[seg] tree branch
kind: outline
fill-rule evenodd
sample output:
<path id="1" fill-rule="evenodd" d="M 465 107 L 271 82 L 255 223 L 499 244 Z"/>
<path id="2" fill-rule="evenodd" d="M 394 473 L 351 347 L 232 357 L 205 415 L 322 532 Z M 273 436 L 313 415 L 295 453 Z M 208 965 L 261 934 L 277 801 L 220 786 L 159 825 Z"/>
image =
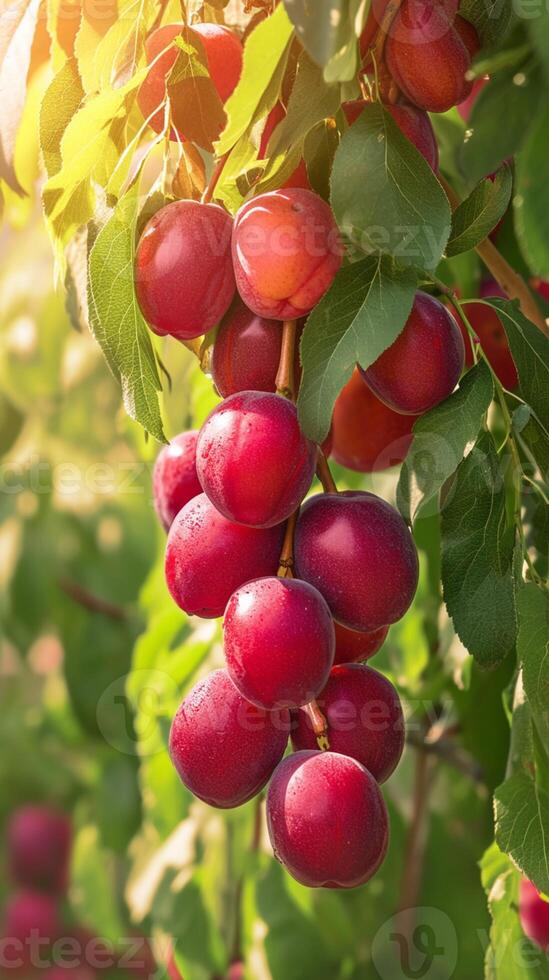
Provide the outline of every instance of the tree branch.
<path id="1" fill-rule="evenodd" d="M 432 785 L 432 759 L 425 752 L 418 752 L 416 758 L 412 817 L 408 832 L 404 860 L 404 867 L 401 884 L 399 911 L 408 913 L 405 928 L 406 937 L 410 937 L 414 929 L 415 910 L 419 902 L 426 840 L 430 793 Z"/>
<path id="2" fill-rule="evenodd" d="M 435 756 L 460 772 L 479 785 L 485 785 L 485 776 L 482 768 L 473 757 L 450 739 L 443 737 L 430 742 L 417 732 L 408 732 L 406 742 L 423 754 Z"/>
<path id="3" fill-rule="evenodd" d="M 116 620 L 123 621 L 128 618 L 126 610 L 122 607 L 95 595 L 77 583 L 67 578 L 61 578 L 58 583 L 61 590 L 77 603 L 91 612 L 103 615 Z"/>

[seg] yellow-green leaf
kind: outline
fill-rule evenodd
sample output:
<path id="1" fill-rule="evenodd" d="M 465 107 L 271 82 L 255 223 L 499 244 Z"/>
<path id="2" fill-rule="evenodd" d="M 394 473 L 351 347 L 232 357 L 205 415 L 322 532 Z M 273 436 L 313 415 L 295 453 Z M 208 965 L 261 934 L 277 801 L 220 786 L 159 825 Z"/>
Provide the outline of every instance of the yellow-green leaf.
<path id="1" fill-rule="evenodd" d="M 47 173 L 50 178 L 60 169 L 62 164 L 61 149 L 61 141 L 66 128 L 78 109 L 84 94 L 79 75 L 76 60 L 73 58 L 66 61 L 62 69 L 55 75 L 46 92 L 42 104 L 40 116 L 40 144 Z"/>
<path id="2" fill-rule="evenodd" d="M 227 124 L 216 146 L 216 152 L 220 156 L 229 151 L 252 124 L 262 118 L 271 110 L 278 99 L 293 34 L 293 28 L 281 3 L 272 15 L 257 25 L 248 38 L 244 49 L 243 70 L 238 84 L 225 106 Z"/>

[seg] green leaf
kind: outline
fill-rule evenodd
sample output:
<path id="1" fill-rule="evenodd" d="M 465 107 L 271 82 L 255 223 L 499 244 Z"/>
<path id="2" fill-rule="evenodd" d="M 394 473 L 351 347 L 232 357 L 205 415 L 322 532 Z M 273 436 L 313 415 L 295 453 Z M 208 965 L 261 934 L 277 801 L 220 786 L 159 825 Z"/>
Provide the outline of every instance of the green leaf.
<path id="1" fill-rule="evenodd" d="M 536 462 L 545 481 L 549 483 L 549 441 L 548 434 L 536 420 L 532 415 L 529 420 L 524 429 L 519 433 L 519 441 L 525 443 L 528 447 Z"/>
<path id="2" fill-rule="evenodd" d="M 549 138 L 549 108 L 538 115 L 525 143 L 517 155 L 517 186 L 514 200 L 517 235 L 521 249 L 532 271 L 542 278 L 549 278 L 549 190 L 547 181 L 543 179 L 543 169 L 545 163 Z"/>
<path id="3" fill-rule="evenodd" d="M 96 169 L 104 180 L 110 164 L 113 170 L 120 157 L 124 140 L 121 133 L 135 96 L 135 92 L 147 73 L 147 69 L 143 68 L 123 87 L 102 93 L 84 104 L 71 119 L 64 132 L 61 142 L 62 165 L 54 175 L 50 177 L 43 189 L 43 203 L 49 226 L 60 247 L 65 245 L 79 228 L 93 218 L 96 196 L 92 181 Z"/>
<path id="4" fill-rule="evenodd" d="M 434 269 L 440 261 L 450 233 L 451 213 L 446 195 L 423 157 L 402 133 L 388 112 L 378 102 L 368 105 L 357 120 L 344 135 L 335 155 L 331 181 L 333 210 L 339 226 L 359 253 L 390 253 L 402 264 Z"/>
<path id="5" fill-rule="evenodd" d="M 549 596 L 532 583 L 527 583 L 518 593 L 517 604 L 519 623 L 519 630 L 517 646 L 517 655 L 522 666 L 524 689 L 531 707 L 533 721 L 543 742 L 549 747 Z"/>
<path id="6" fill-rule="evenodd" d="M 357 39 L 363 27 L 364 5 L 360 0 L 317 0 L 313 5 L 305 0 L 284 0 L 285 7 L 299 39 L 310 56 L 321 67 L 329 66 L 329 80 L 349 81 L 355 76 L 358 65 L 358 46 Z"/>
<path id="7" fill-rule="evenodd" d="M 507 525 L 504 475 L 492 436 L 486 432 L 480 436 L 471 452 L 460 465 L 442 512 L 442 576 L 444 599 L 457 633 L 468 650 L 483 667 L 495 667 L 514 647 L 516 635 L 516 621 L 513 572 L 514 528 Z"/>
<path id="8" fill-rule="evenodd" d="M 106 759 L 101 772 L 101 780 L 97 788 L 95 799 L 96 817 L 103 846 L 124 856 L 132 839 L 139 829 L 141 822 L 141 799 L 138 782 L 138 765 L 135 757 L 123 755 L 116 751 Z"/>
<path id="9" fill-rule="evenodd" d="M 210 77 L 207 57 L 204 46 L 197 33 L 186 27 L 182 27 L 182 35 L 176 38 L 175 44 L 180 49 L 167 81 L 167 90 L 171 106 L 171 117 L 177 130 L 189 140 L 208 152 L 213 152 L 213 143 L 219 136 L 225 124 L 225 115 L 220 97 Z"/>
<path id="10" fill-rule="evenodd" d="M 336 113 L 340 103 L 340 87 L 336 85 L 326 85 L 318 68 L 304 52 L 299 58 L 295 80 L 288 103 L 286 114 L 272 134 L 267 147 L 269 157 L 285 154 L 290 147 L 301 141 L 313 126 Z"/>
<path id="11" fill-rule="evenodd" d="M 243 136 L 229 153 L 227 160 L 224 165 L 215 192 L 215 200 L 224 203 L 225 207 L 232 213 L 236 212 L 254 184 L 253 176 L 257 179 L 258 168 L 264 164 L 257 160 L 257 149 L 246 136 Z"/>
<path id="12" fill-rule="evenodd" d="M 520 310 L 516 301 L 509 301 L 497 298 L 490 298 L 489 303 L 498 313 L 506 334 L 519 377 L 521 391 L 524 398 L 536 414 L 537 420 L 546 431 L 546 437 L 549 432 L 549 340 Z"/>
<path id="13" fill-rule="evenodd" d="M 74 57 L 66 61 L 63 67 L 52 80 L 43 98 L 40 115 L 40 144 L 48 177 L 53 176 L 60 168 L 62 164 L 61 149 L 61 141 L 66 128 L 72 118 L 78 110 L 84 94 L 78 71 L 78 66 Z"/>
<path id="14" fill-rule="evenodd" d="M 506 164 L 497 174 L 494 180 L 487 178 L 480 182 L 465 201 L 461 203 L 452 216 L 452 228 L 445 254 L 450 257 L 474 248 L 483 241 L 496 226 L 508 207 L 511 197 L 513 181 L 511 168 Z"/>
<path id="15" fill-rule="evenodd" d="M 175 942 L 179 961 L 184 971 L 183 976 L 196 977 L 196 980 L 207 980 L 213 974 L 225 971 L 226 966 L 222 938 L 217 929 L 215 922 L 209 913 L 206 900 L 203 868 L 179 890 L 175 890 L 173 883 L 169 894 L 166 898 L 166 908 L 170 908 L 169 920 L 165 922 Z"/>
<path id="16" fill-rule="evenodd" d="M 288 877 L 277 862 L 271 860 L 266 870 L 258 875 L 253 885 L 254 919 L 261 924 L 264 940 L 264 950 L 269 968 L 269 976 L 291 980 L 313 976 L 319 980 L 332 980 L 337 974 L 337 964 L 326 945 L 324 937 L 315 927 L 315 923 L 292 893 L 301 891 Z"/>
<path id="17" fill-rule="evenodd" d="M 457 390 L 445 400 L 420 418 L 414 425 L 414 438 L 407 457 L 403 463 L 397 491 L 397 504 L 405 519 L 411 522 L 417 515 L 435 496 L 460 463 L 468 446 L 476 440 L 484 416 L 493 397 L 493 384 L 490 371 L 483 360 L 464 375 Z"/>
<path id="18" fill-rule="evenodd" d="M 236 88 L 226 103 L 227 124 L 216 146 L 216 155 L 221 156 L 230 150 L 251 126 L 255 122 L 264 117 L 273 107 L 278 99 L 286 66 L 293 33 L 292 26 L 281 3 L 271 16 L 259 23 L 247 39 L 244 51 L 242 74 Z"/>
<path id="19" fill-rule="evenodd" d="M 542 785 L 523 771 L 515 774 L 505 781 L 496 791 L 494 803 L 496 826 L 496 840 L 501 850 L 508 854 L 520 870 L 532 881 L 541 892 L 549 893 L 549 795 Z"/>
<path id="20" fill-rule="evenodd" d="M 530 420 L 532 413 L 530 406 L 526 404 L 520 404 L 514 411 L 512 415 L 512 426 L 514 434 L 520 434 L 525 428 Z"/>
<path id="21" fill-rule="evenodd" d="M 328 292 L 309 316 L 301 341 L 301 359 L 303 366 L 303 374 L 298 401 L 299 418 L 304 430 L 311 439 L 321 443 L 329 430 L 334 402 L 340 391 L 350 377 L 356 362 L 367 368 L 394 341 L 403 328 L 411 309 L 416 289 L 417 273 L 411 268 L 399 268 L 393 260 L 386 256 L 373 256 L 341 269 Z"/>
<path id="22" fill-rule="evenodd" d="M 121 914 L 115 886 L 116 866 L 113 855 L 108 853 L 101 845 L 97 827 L 87 824 L 79 829 L 75 839 L 71 867 L 71 882 L 74 892 L 71 902 L 71 908 L 75 915 L 82 921 L 97 935 L 117 944 L 126 933 Z"/>
<path id="23" fill-rule="evenodd" d="M 339 140 L 338 132 L 332 121 L 325 120 L 309 132 L 304 142 L 303 155 L 311 188 L 325 200 L 329 201 L 330 193 L 329 179 L 335 153 Z"/>
<path id="24" fill-rule="evenodd" d="M 518 913 L 520 874 L 509 859 L 494 842 L 483 855 L 480 865 L 482 883 L 487 895 L 489 908 L 492 918 L 492 926 L 490 932 L 490 945 L 486 954 L 486 980 L 547 980 L 549 976 L 549 961 L 528 939 L 523 932 Z"/>
<path id="25" fill-rule="evenodd" d="M 532 107 L 536 101 L 536 93 L 541 86 L 540 70 L 534 65 L 528 65 L 520 72 L 514 67 L 510 70 L 496 75 L 480 93 L 474 104 L 468 125 L 471 132 L 461 149 L 460 162 L 465 175 L 472 181 L 476 181 L 495 171 L 503 161 L 517 153 L 532 123 Z"/>
<path id="26" fill-rule="evenodd" d="M 340 90 L 338 85 L 329 86 L 324 82 L 321 70 L 312 62 L 307 54 L 303 52 L 298 63 L 296 77 L 288 104 L 286 116 L 276 127 L 269 141 L 267 149 L 268 162 L 264 173 L 256 188 L 257 193 L 270 188 L 273 177 L 277 178 L 272 186 L 279 186 L 279 173 L 287 162 L 288 153 L 292 148 L 298 147 L 298 159 L 302 156 L 304 139 L 313 127 L 336 113 L 340 103 Z"/>
<path id="27" fill-rule="evenodd" d="M 536 16 L 528 19 L 527 24 L 529 37 L 532 45 L 537 52 L 539 57 L 540 63 L 545 74 L 546 83 L 549 82 L 549 10 L 546 5 L 542 5 L 536 12 Z"/>
<path id="28" fill-rule="evenodd" d="M 493 47 L 503 40 L 509 29 L 514 13 L 512 0 L 461 0 L 458 13 L 473 24 L 479 34 L 484 49 Z"/>
<path id="29" fill-rule="evenodd" d="M 161 386 L 150 334 L 137 302 L 134 285 L 135 230 L 137 221 L 138 185 L 136 184 L 120 202 L 107 223 L 97 237 L 89 256 L 89 312 L 91 328 L 102 349 L 111 370 L 120 383 L 126 412 L 159 441 L 165 441 L 158 397 Z"/>

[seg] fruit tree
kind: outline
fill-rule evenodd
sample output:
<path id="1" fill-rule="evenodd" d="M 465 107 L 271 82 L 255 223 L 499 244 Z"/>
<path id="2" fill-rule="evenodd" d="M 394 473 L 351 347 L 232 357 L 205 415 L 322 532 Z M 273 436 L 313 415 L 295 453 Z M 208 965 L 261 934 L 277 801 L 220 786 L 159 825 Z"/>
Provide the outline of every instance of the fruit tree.
<path id="1" fill-rule="evenodd" d="M 4 227 L 0 243 L 0 405 L 2 466 L 0 604 L 2 615 L 0 714 L 1 842 L 7 883 L 0 886 L 0 977 L 166 977 L 190 980 L 398 980 L 402 977 L 549 980 L 549 380 L 549 8 L 497 0 L 8 0 L 0 14 L 0 190 Z M 77 945 L 71 962 L 59 950 L 68 939 Z"/>

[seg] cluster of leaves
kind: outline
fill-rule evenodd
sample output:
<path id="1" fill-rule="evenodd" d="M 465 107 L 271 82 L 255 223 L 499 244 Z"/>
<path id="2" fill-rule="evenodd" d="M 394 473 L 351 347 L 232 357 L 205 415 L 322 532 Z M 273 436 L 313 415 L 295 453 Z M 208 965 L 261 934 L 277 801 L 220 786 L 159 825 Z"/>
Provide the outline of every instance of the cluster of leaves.
<path id="1" fill-rule="evenodd" d="M 417 286 L 438 292 L 446 286 L 475 297 L 482 269 L 475 250 L 506 213 L 497 245 L 525 278 L 549 278 L 549 235 L 544 174 L 548 109 L 549 15 L 543 9 L 532 21 L 516 19 L 507 1 L 490 17 L 482 0 L 468 0 L 465 11 L 481 31 L 484 47 L 476 73 L 492 75 L 466 125 L 455 110 L 434 120 L 441 151 L 441 169 L 465 200 L 453 214 L 442 185 L 380 104 L 373 101 L 349 130 L 339 106 L 357 96 L 358 42 L 368 9 L 360 0 L 286 1 L 240 18 L 246 41 L 242 76 L 223 113 L 199 41 L 184 30 L 167 87 L 173 114 L 160 134 L 152 135 L 135 102 L 147 69 L 143 43 L 152 26 L 198 15 L 221 23 L 233 13 L 221 0 L 204 5 L 121 0 L 99 21 L 76 2 L 69 23 L 61 3 L 19 0 L 0 32 L 1 77 L 17 80 L 13 98 L 0 105 L 0 184 L 8 218 L 19 225 L 29 216 L 39 167 L 36 129 L 45 173 L 41 198 L 60 276 L 66 281 L 72 325 L 91 328 L 120 387 L 127 412 L 160 442 L 188 421 L 200 423 L 212 398 L 206 382 L 169 340 L 163 347 L 149 332 L 136 302 L 132 273 L 136 238 L 145 218 L 174 197 L 201 197 L 215 157 L 223 161 L 215 197 L 233 213 L 249 195 L 281 186 L 303 156 L 312 188 L 330 202 L 348 248 L 348 260 L 307 323 L 302 344 L 303 377 L 298 406 L 304 431 L 320 442 L 329 428 L 333 404 L 357 362 L 367 368 L 403 329 Z M 499 951 L 502 935 L 516 928 L 517 867 L 549 894 L 549 867 L 543 835 L 549 825 L 547 695 L 549 690 L 546 507 L 549 464 L 549 342 L 513 303 L 494 300 L 521 379 L 518 397 L 504 392 L 482 354 L 451 397 L 416 423 L 414 443 L 400 473 L 395 497 L 422 550 L 424 574 L 418 599 L 405 623 L 393 628 L 383 664 L 409 698 L 449 710 L 495 801 L 495 845 L 484 801 L 466 776 L 439 774 L 440 809 L 434 817 L 421 899 L 448 912 L 463 937 L 485 924 L 475 889 L 474 861 L 489 844 L 482 871 L 493 920 L 486 975 L 508 980 L 518 975 Z M 25 650 L 54 623 L 63 644 L 72 723 L 103 747 L 92 783 L 105 802 L 110 786 L 127 779 L 132 804 L 125 823 L 99 817 L 100 844 L 121 854 L 140 825 L 127 896 L 135 917 L 177 938 L 182 973 L 199 979 L 225 970 L 239 931 L 249 962 L 263 961 L 273 977 L 364 976 L 373 952 L 363 941 L 366 922 L 375 930 L 396 908 L 404 827 L 397 799 L 409 775 L 405 769 L 395 790 L 392 853 L 379 896 L 310 895 L 286 879 L 268 856 L 249 847 L 255 819 L 251 806 L 223 821 L 192 802 L 172 772 L 165 752 L 168 723 L 183 692 L 204 664 L 216 661 L 215 635 L 194 633 L 165 596 L 148 510 L 126 498 L 78 520 L 48 492 L 31 520 L 17 513 L 19 497 L 7 500 L 4 524 L 20 527 L 6 602 L 6 635 Z M 91 444 L 90 405 L 73 403 L 68 419 L 57 404 L 44 414 L 41 398 L 55 402 L 61 386 L 49 387 L 48 371 L 59 371 L 67 323 L 56 305 L 50 321 L 41 310 L 43 344 L 33 372 L 14 373 L 12 359 L 2 368 L 2 411 L 8 434 L 4 454 L 29 430 L 29 403 L 55 451 L 69 438 L 66 458 L 79 458 L 82 444 L 98 458 L 118 444 L 111 426 L 103 443 Z M 149 568 L 138 615 L 90 617 L 58 588 L 67 577 L 124 605 L 131 601 Z M 142 623 L 126 692 L 132 710 L 130 752 L 125 718 L 97 716 L 102 693 L 130 669 L 129 650 Z M 126 532 L 120 563 L 97 548 L 97 527 L 113 513 Z M 288 109 L 260 160 L 258 131 L 279 99 Z M 479 947 L 462 941 L 459 966 L 464 975 L 478 975 Z M 453 854 L 463 889 L 455 902 L 444 893 Z M 107 402 L 93 410 L 112 418 L 113 384 Z M 442 849 L 446 860 L 439 880 L 432 856 Z M 172 120 L 190 142 L 169 141 Z M 162 382 L 164 361 L 169 364 L 175 395 Z M 133 452 L 151 454 L 130 428 Z M 464 844 L 473 822 L 479 835 L 474 847 Z M 84 386 L 90 400 L 98 382 L 92 373 Z M 41 31 L 49 41 L 49 62 L 40 52 Z M 474 658 L 453 660 L 460 643 Z M 471 872 L 471 883 L 462 880 L 461 861 Z M 546 976 L 539 962 L 530 975 Z"/>

